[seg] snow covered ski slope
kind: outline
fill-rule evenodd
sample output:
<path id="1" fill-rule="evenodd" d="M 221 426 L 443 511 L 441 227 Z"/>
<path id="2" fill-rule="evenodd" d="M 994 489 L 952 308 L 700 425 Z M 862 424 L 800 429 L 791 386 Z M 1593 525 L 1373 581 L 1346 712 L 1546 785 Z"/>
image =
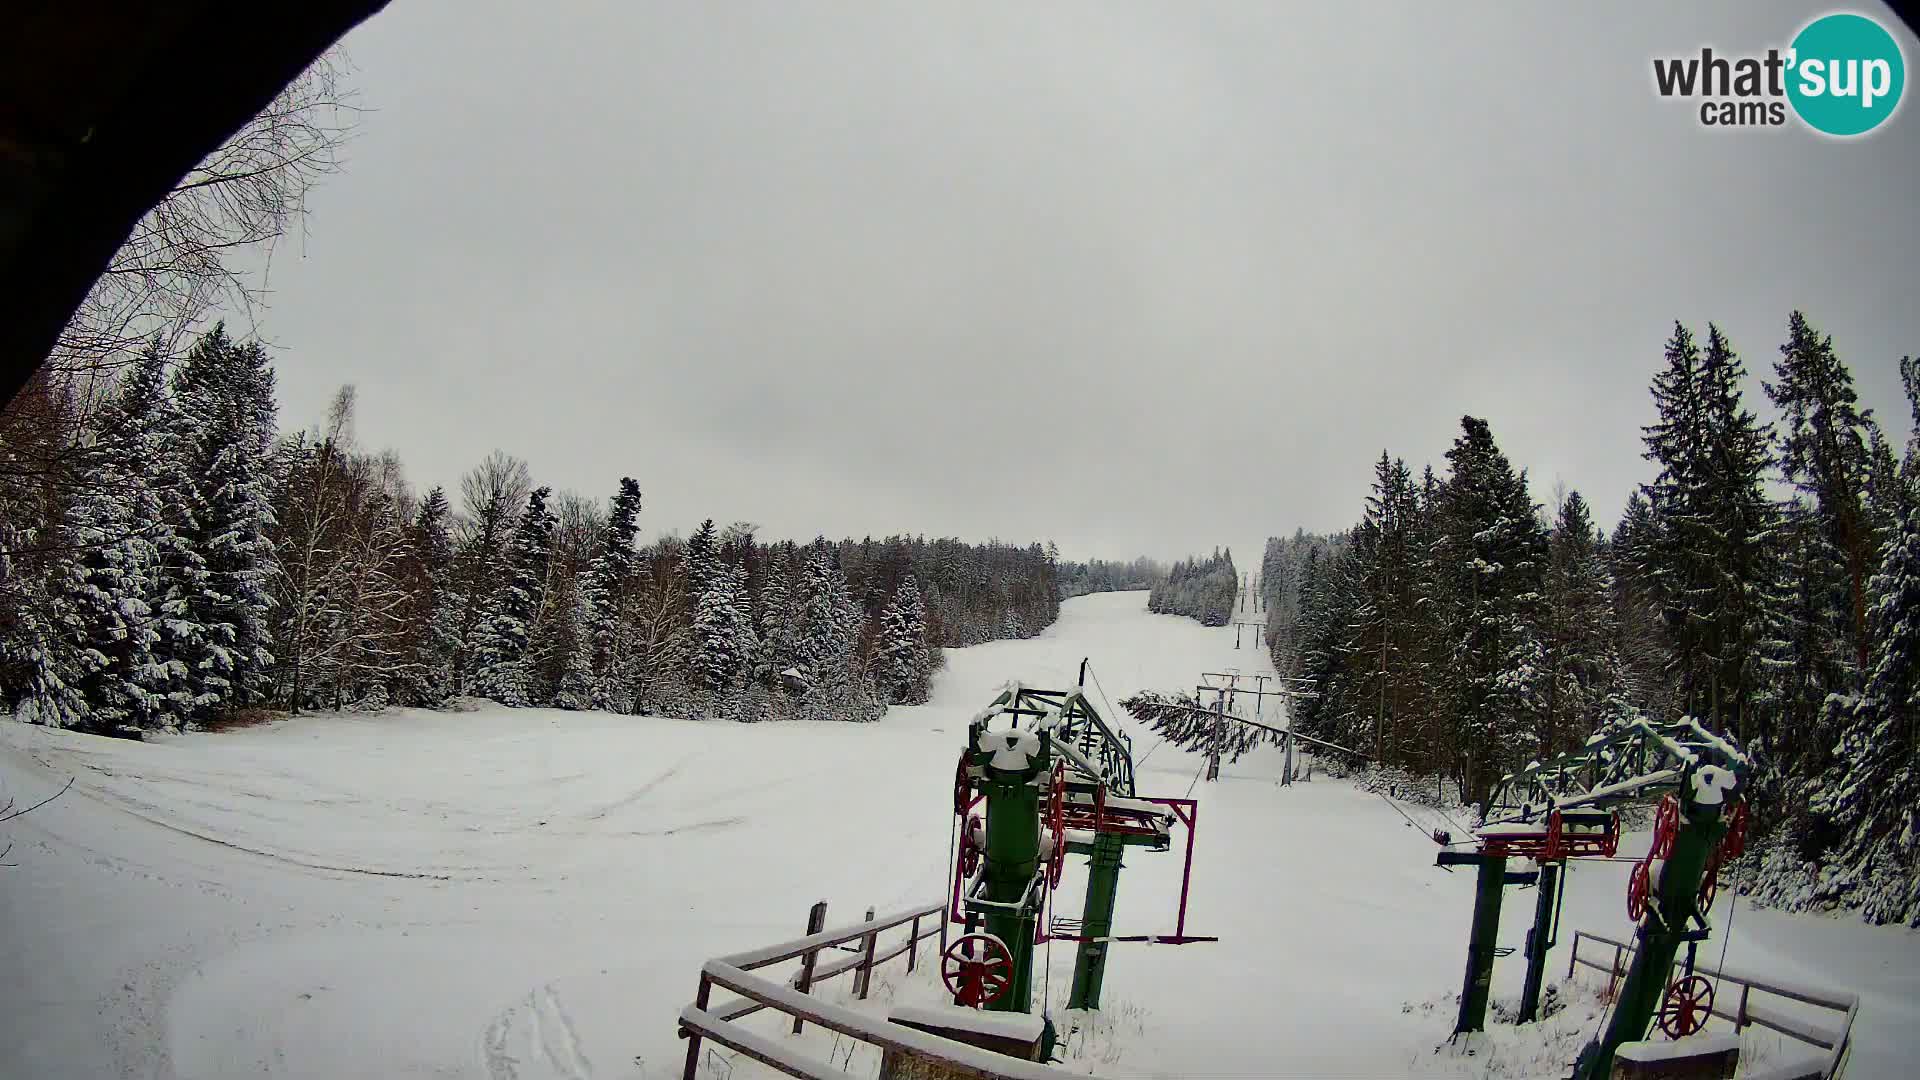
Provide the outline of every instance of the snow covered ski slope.
<path id="1" fill-rule="evenodd" d="M 952 770 L 966 722 L 1007 679 L 1065 687 L 1086 655 L 1107 697 L 1190 687 L 1201 670 L 1266 670 L 1259 650 L 1233 648 L 1233 633 L 1144 612 L 1144 593 L 1076 598 L 1042 638 L 950 651 L 931 705 L 895 709 L 878 725 L 706 723 L 535 710 L 304 717 L 247 731 L 126 743 L 0 723 L 0 786 L 24 805 L 77 778 L 68 794 L 5 827 L 16 846 L 1 874 L 0 1078 L 306 1077 L 647 1078 L 678 1076 L 682 1049 L 673 1027 L 704 958 L 798 935 L 811 902 L 827 898 L 833 924 L 939 897 L 945 884 Z M 1189 932 L 1222 936 L 1221 944 L 1119 946 L 1106 977 L 1107 1008 L 1067 1040 L 1077 1066 L 1119 1076 L 1555 1076 L 1558 1057 L 1592 1030 L 1585 1000 L 1546 1025 L 1557 1042 L 1494 1036 L 1474 1059 L 1434 1051 L 1450 1030 L 1471 904 L 1472 879 L 1432 868 L 1433 845 L 1380 798 L 1330 780 L 1279 788 L 1277 754 L 1265 750 L 1226 767 L 1221 783 L 1193 786 L 1202 804 Z M 1729 965 L 1863 992 L 1853 1078 L 1909 1076 L 1920 1025 L 1920 938 L 1903 931 L 1742 908 L 1735 918 Z M 1144 934 L 1172 928 L 1178 854 L 1131 853 L 1122 879 L 1116 930 Z M 1623 866 L 1578 866 L 1551 975 L 1562 976 L 1572 927 L 1624 935 Z M 1143 794 L 1182 795 L 1202 761 L 1136 733 Z M 875 982 L 881 997 L 936 999 L 926 963 L 911 980 L 896 967 Z M 1502 943 L 1520 944 L 1532 894 L 1508 902 Z M 1063 944 L 1048 974 L 1058 1022 L 1072 958 Z M 1518 997 L 1519 956 L 1500 963 L 1495 998 Z M 712 1076 L 757 1076 L 750 1064 L 715 1058 Z M 1061 905 L 1077 909 L 1080 870 L 1070 865 Z"/>

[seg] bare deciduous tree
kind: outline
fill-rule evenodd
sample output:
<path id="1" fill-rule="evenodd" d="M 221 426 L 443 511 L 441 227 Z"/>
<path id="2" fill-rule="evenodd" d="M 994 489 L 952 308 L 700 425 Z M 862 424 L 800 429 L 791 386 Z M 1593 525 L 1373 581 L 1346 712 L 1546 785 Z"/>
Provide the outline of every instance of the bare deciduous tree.
<path id="1" fill-rule="evenodd" d="M 249 315 L 264 297 L 272 247 L 301 222 L 311 189 L 322 177 L 337 171 L 358 111 L 344 85 L 345 57 L 336 51 L 324 56 L 290 85 L 264 110 L 191 172 L 138 224 L 64 332 L 48 362 L 83 380 L 109 372 L 126 353 L 157 340 L 168 349 L 218 305 Z M 260 251 L 258 268 L 236 263 L 236 254 Z"/>
<path id="2" fill-rule="evenodd" d="M 109 401 L 121 370 L 149 346 L 169 355 L 219 308 L 250 319 L 266 297 L 266 273 L 274 244 L 294 230 L 305 214 L 308 194 L 321 178 L 338 170 L 359 111 L 345 87 L 346 60 L 337 50 L 324 56 L 284 90 L 270 105 L 186 176 L 141 220 L 70 321 L 30 387 L 0 409 L 0 486 L 52 487 L 71 494 L 83 483 L 94 451 L 110 449 L 94 415 Z M 14 522 L 30 531 L 45 527 L 46 519 Z"/>

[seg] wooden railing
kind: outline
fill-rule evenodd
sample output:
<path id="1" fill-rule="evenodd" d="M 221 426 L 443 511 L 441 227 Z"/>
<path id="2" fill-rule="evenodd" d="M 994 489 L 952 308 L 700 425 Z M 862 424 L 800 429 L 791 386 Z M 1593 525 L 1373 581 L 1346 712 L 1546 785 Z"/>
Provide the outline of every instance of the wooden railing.
<path id="1" fill-rule="evenodd" d="M 1751 1024 L 1763 1027 L 1824 1051 L 1825 1056 L 1803 1069 L 1765 1070 L 1771 1080 L 1801 1080 L 1806 1077 L 1833 1080 L 1839 1076 L 1849 1055 L 1851 1030 L 1859 1009 L 1858 995 L 1831 991 L 1789 987 L 1696 962 L 1694 972 L 1715 980 L 1722 986 L 1729 983 L 1739 986 L 1738 1002 L 1729 1011 L 1725 998 L 1717 991 L 1710 1014 L 1733 1023 L 1737 1032 Z M 1570 979 L 1579 965 L 1608 973 L 1610 995 L 1627 972 L 1633 945 L 1587 931 L 1574 931 L 1568 973 Z M 1833 1028 L 1783 1010 L 1765 997 L 1755 1002 L 1755 994 L 1770 995 L 1840 1014 Z M 1612 956 L 1603 962 L 1580 954 L 1581 941 L 1612 949 Z"/>
<path id="2" fill-rule="evenodd" d="M 918 942 L 941 933 L 945 904 L 937 903 L 874 919 L 871 908 L 864 922 L 830 930 L 823 929 L 826 904 L 821 901 L 811 910 L 806 937 L 709 961 L 703 966 L 694 1003 L 684 1008 L 679 1018 L 680 1036 L 689 1040 L 683 1080 L 696 1080 L 702 1039 L 710 1039 L 790 1076 L 811 1080 L 847 1080 L 844 1067 L 807 1056 L 799 1047 L 736 1023 L 740 1018 L 768 1007 L 792 1017 L 796 1035 L 807 1021 L 868 1044 L 946 1063 L 982 1080 L 1087 1080 L 1086 1076 L 1003 1055 L 888 1022 L 884 1017 L 836 1005 L 809 996 L 814 985 L 854 970 L 858 997 L 867 998 L 874 967 L 905 953 L 909 972 L 916 968 Z M 802 967 L 789 979 L 779 983 L 753 973 L 759 969 L 799 958 Z M 709 999 L 715 985 L 741 996 L 716 1008 Z M 907 926 L 903 939 L 884 948 L 878 943 L 882 934 Z M 847 951 L 850 955 L 821 962 L 822 952 Z"/>

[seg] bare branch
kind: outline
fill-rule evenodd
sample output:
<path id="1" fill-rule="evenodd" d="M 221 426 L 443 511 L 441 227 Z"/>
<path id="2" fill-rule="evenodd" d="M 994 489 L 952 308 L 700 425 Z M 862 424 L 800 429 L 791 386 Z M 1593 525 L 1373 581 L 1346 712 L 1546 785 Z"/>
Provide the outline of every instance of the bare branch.
<path id="1" fill-rule="evenodd" d="M 0 824 L 25 815 L 48 804 L 71 788 L 74 782 L 74 777 L 69 777 L 67 783 L 58 791 L 37 803 L 20 810 L 10 810 L 0 815 Z M 11 801 L 7 806 L 11 807 Z"/>

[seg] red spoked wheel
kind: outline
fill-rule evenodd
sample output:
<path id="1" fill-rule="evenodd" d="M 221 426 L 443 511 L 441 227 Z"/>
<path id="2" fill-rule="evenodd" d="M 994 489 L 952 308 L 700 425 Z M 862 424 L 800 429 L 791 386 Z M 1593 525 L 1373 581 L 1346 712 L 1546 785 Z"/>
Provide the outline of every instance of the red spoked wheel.
<path id="1" fill-rule="evenodd" d="M 1564 855 L 1561 833 L 1562 821 L 1560 812 L 1556 809 L 1549 812 L 1545 824 L 1545 838 L 1540 860 L 1544 862 L 1559 861 Z"/>
<path id="2" fill-rule="evenodd" d="M 963 751 L 958 762 L 955 784 L 955 815 L 965 816 L 971 802 L 971 779 L 969 775 L 968 753 Z"/>
<path id="3" fill-rule="evenodd" d="M 1630 874 L 1627 892 L 1627 908 L 1630 918 L 1635 924 L 1639 924 L 1646 915 L 1650 890 L 1650 869 L 1648 861 L 1641 861 L 1636 863 Z"/>
<path id="4" fill-rule="evenodd" d="M 1658 805 L 1655 817 L 1652 846 L 1650 852 L 1652 858 L 1665 859 L 1671 856 L 1679 824 L 1679 812 L 1678 799 L 1669 792 Z"/>
<path id="5" fill-rule="evenodd" d="M 1621 830 L 1619 813 L 1616 809 L 1612 815 L 1607 837 L 1602 851 L 1603 857 L 1612 858 L 1617 854 L 1619 839 Z"/>
<path id="6" fill-rule="evenodd" d="M 1065 826 L 1065 783 L 1063 766 L 1056 764 L 1052 788 L 1049 798 L 1046 821 L 1053 838 L 1046 869 L 1049 889 L 1058 886 L 1063 872 L 1066 849 Z"/>
<path id="7" fill-rule="evenodd" d="M 979 866 L 982 850 L 973 837 L 974 830 L 982 825 L 979 815 L 970 815 L 962 828 L 959 846 L 959 869 L 963 880 L 971 878 Z"/>
<path id="8" fill-rule="evenodd" d="M 1720 851 L 1715 851 L 1709 858 L 1704 868 L 1697 894 L 1698 907 L 1702 918 L 1710 911 L 1717 893 L 1717 880 L 1721 862 Z"/>
<path id="9" fill-rule="evenodd" d="M 1713 986 L 1704 976 L 1691 975 L 1673 982 L 1667 989 L 1665 998 L 1657 1014 L 1658 1027 L 1671 1038 L 1679 1039 L 1696 1033 L 1703 1027 L 1711 1011 L 1714 998 Z"/>
<path id="10" fill-rule="evenodd" d="M 1747 802 L 1743 799 L 1733 805 L 1729 815 L 1729 826 L 1720 846 L 1720 851 L 1726 861 L 1738 858 L 1743 854 L 1748 820 Z"/>
<path id="11" fill-rule="evenodd" d="M 996 1001 L 1009 991 L 1012 979 L 1012 956 L 1005 943 L 995 935 L 977 932 L 964 935 L 953 941 L 942 955 L 941 978 L 958 1005 L 977 1008 Z"/>

